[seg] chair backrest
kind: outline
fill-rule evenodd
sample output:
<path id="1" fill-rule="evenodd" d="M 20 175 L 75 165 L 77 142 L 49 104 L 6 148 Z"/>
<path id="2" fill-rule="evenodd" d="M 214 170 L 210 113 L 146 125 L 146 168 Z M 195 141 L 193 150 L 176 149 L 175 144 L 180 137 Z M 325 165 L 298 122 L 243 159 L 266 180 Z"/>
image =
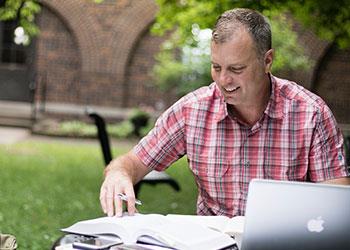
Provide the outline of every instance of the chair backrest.
<path id="1" fill-rule="evenodd" d="M 97 127 L 99 140 L 101 147 L 105 163 L 106 167 L 109 164 L 112 159 L 112 157 L 109 139 L 106 128 L 106 125 L 103 118 L 99 115 L 96 113 L 92 111 L 87 111 L 87 113 L 91 119 L 93 119 Z"/>

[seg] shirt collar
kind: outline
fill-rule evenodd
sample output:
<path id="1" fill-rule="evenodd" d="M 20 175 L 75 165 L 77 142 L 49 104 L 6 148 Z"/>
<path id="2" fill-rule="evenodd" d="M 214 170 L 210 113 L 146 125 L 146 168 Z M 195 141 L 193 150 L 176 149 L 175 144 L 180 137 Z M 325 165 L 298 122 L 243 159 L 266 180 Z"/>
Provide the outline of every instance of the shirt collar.
<path id="1" fill-rule="evenodd" d="M 264 112 L 267 115 L 272 118 L 278 119 L 282 119 L 284 114 L 283 111 L 283 102 L 280 91 L 279 85 L 277 79 L 273 75 L 269 74 L 270 81 L 271 85 L 271 93 L 269 101 L 266 108 Z"/>
<path id="2" fill-rule="evenodd" d="M 269 101 L 266 108 L 264 112 L 267 115 L 272 118 L 278 119 L 282 119 L 283 117 L 283 101 L 280 95 L 280 88 L 279 90 L 277 79 L 271 74 L 269 74 L 270 81 L 271 85 L 271 93 Z M 228 112 L 226 103 L 222 94 L 219 88 L 215 82 L 214 81 L 215 89 L 215 93 L 214 94 L 215 98 L 218 102 L 218 111 L 215 116 L 216 122 L 220 122 L 228 116 Z"/>

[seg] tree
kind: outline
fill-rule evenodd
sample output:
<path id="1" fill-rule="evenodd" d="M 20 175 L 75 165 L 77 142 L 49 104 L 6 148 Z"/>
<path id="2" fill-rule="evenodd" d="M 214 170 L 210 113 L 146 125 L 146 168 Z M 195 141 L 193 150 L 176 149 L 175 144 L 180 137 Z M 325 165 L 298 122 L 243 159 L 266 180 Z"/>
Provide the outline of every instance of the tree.
<path id="1" fill-rule="evenodd" d="M 37 35 L 39 31 L 38 27 L 34 23 L 35 16 L 40 10 L 40 6 L 36 0 L 7 0 L 1 2 L 0 15 L 0 20 L 3 21 L 16 20 L 18 26 L 22 27 L 26 35 L 28 35 L 28 38 Z"/>
<path id="2" fill-rule="evenodd" d="M 236 7 L 244 7 L 258 10 L 270 18 L 273 34 L 273 45 L 277 49 L 273 69 L 275 73 L 288 70 L 308 70 L 314 63 L 306 57 L 302 47 L 297 44 L 297 35 L 292 29 L 292 22 L 290 17 L 292 16 L 307 27 L 312 29 L 322 38 L 336 42 L 342 47 L 347 47 L 350 43 L 350 4 L 341 0 L 334 3 L 322 0 L 318 1 L 309 0 L 289 1 L 284 0 L 266 1 L 226 0 L 157 0 L 159 11 L 152 29 L 155 34 L 162 35 L 170 31 L 172 34 L 170 38 L 164 45 L 161 51 L 157 56 L 157 63 L 154 68 L 155 82 L 163 90 L 168 91 L 174 88 L 179 96 L 202 85 L 207 85 L 212 80 L 209 73 L 210 59 L 208 54 L 200 55 L 192 52 L 201 49 L 205 49 L 202 45 L 198 45 L 199 40 L 196 36 L 196 30 L 205 30 L 213 26 L 218 15 L 228 9 Z M 185 60 L 189 57 L 196 60 Z M 203 74 L 199 69 L 206 70 Z"/>
<path id="3" fill-rule="evenodd" d="M 270 14 L 286 12 L 290 13 L 307 28 L 312 28 L 321 38 L 337 42 L 342 48 L 350 46 L 350 0 L 344 0 L 331 1 L 325 0 L 276 0 L 272 1 L 262 0 L 215 0 L 155 0 L 160 7 L 152 30 L 158 34 L 163 34 L 167 31 L 176 29 L 179 40 L 183 43 L 191 36 L 191 24 L 196 23 L 203 29 L 212 27 L 218 15 L 227 10 L 236 7 L 243 7 L 255 9 L 270 17 Z"/>
<path id="4" fill-rule="evenodd" d="M 0 0 L 0 21 L 5 21 L 16 20 L 19 27 L 23 28 L 25 34 L 30 38 L 38 34 L 39 33 L 39 29 L 35 23 L 35 15 L 39 13 L 41 9 L 40 5 L 38 0 Z M 104 0 L 90 0 L 96 3 L 100 3 Z"/>
<path id="5" fill-rule="evenodd" d="M 191 24 L 195 23 L 200 25 L 201 29 L 210 28 L 219 14 L 228 9 L 236 7 L 243 7 L 252 8 L 262 12 L 270 11 L 289 12 L 306 27 L 311 28 L 322 38 L 337 42 L 343 48 L 350 46 L 350 0 L 344 0 L 331 1 L 327 0 L 275 0 L 273 1 L 261 0 L 181 0 L 155 0 L 160 8 L 153 29 L 154 32 L 161 34 L 176 27 L 178 35 L 183 42 L 191 35 Z M 34 23 L 35 15 L 40 12 L 40 5 L 38 0 L 0 0 L 0 21 L 11 20 L 18 18 L 20 24 L 29 35 L 33 35 L 37 34 L 38 30 Z M 89 0 L 100 4 L 104 0 Z"/>
<path id="6" fill-rule="evenodd" d="M 190 91 L 202 86 L 207 85 L 211 82 L 210 67 L 210 49 L 211 29 L 201 29 L 197 23 L 191 26 L 191 36 L 182 40 L 176 30 L 172 38 L 164 44 L 163 48 L 156 58 L 157 62 L 153 70 L 155 82 L 163 91 L 175 90 L 176 94 L 180 97 Z M 275 51 L 275 58 L 272 70 L 277 74 L 282 71 L 291 70 L 308 70 L 313 63 L 305 54 L 303 48 L 297 44 L 297 34 L 292 31 L 292 24 L 286 15 L 281 14 L 276 11 L 272 14 L 270 10 L 268 14 L 271 18 L 271 23 L 273 34 L 278 34 L 273 36 L 273 44 L 277 51 Z M 206 36 L 204 40 L 199 35 L 205 32 Z"/>

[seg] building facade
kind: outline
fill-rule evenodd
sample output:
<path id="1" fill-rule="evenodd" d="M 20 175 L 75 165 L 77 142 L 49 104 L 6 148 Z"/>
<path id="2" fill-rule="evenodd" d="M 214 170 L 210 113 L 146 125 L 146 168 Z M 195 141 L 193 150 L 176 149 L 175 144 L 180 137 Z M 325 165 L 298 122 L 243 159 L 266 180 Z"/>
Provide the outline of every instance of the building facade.
<path id="1" fill-rule="evenodd" d="M 15 63 L 7 64 L 3 62 L 0 67 L 3 89 L 7 86 L 17 89 L 16 94 L 10 96 L 10 91 L 0 90 L 0 100 L 35 103 L 42 114 L 50 114 L 58 110 L 62 114 L 74 107 L 74 112 L 83 113 L 84 107 L 89 106 L 110 110 L 112 115 L 118 115 L 116 111 L 138 106 L 152 107 L 155 111 L 160 111 L 175 101 L 176 97 L 168 93 L 161 93 L 156 87 L 150 73 L 155 62 L 154 56 L 158 51 L 164 38 L 151 35 L 150 28 L 157 12 L 157 6 L 153 0 L 105 0 L 100 4 L 96 4 L 89 0 L 40 0 L 42 10 L 37 19 L 41 33 L 27 50 L 27 59 L 26 64 L 14 67 Z M 310 70 L 303 72 L 288 72 L 284 76 L 297 82 L 323 97 L 332 109 L 340 124 L 350 124 L 350 97 L 350 50 L 340 50 L 336 46 L 320 40 L 309 31 L 296 26 L 299 34 L 299 41 L 305 47 L 305 51 L 315 63 Z M 19 89 L 26 89 L 23 94 L 18 93 Z M 15 86 L 14 82 L 22 82 L 22 85 Z"/>

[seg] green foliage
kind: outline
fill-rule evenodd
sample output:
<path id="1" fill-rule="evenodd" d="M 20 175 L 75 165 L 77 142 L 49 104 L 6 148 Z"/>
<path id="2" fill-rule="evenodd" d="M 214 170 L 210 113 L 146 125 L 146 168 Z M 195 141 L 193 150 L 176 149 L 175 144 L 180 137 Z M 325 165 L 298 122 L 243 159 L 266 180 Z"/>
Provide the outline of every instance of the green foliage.
<path id="1" fill-rule="evenodd" d="M 140 109 L 134 108 L 130 113 L 127 119 L 123 121 L 115 123 L 110 123 L 106 124 L 106 128 L 107 132 L 110 137 L 119 138 L 131 138 L 136 136 L 141 137 L 145 135 L 152 129 L 154 124 L 150 120 L 150 114 Z M 97 138 L 97 129 L 95 124 L 85 122 L 76 120 L 69 120 L 67 121 L 63 121 L 56 124 L 47 125 L 35 133 L 50 135 L 72 137 Z M 136 125 L 140 127 L 137 127 L 139 135 L 135 134 Z"/>
<path id="2" fill-rule="evenodd" d="M 272 40 L 272 45 L 275 51 L 275 55 L 272 70 L 273 73 L 277 74 L 282 71 L 289 70 L 293 70 L 306 71 L 310 69 L 314 62 L 306 56 L 305 56 L 303 47 L 299 45 L 298 46 L 297 35 L 292 29 L 292 22 L 288 16 L 284 14 L 280 14 L 275 11 L 264 11 L 263 13 L 271 18 Z"/>
<path id="3" fill-rule="evenodd" d="M 0 21 L 4 21 L 17 20 L 19 26 L 23 27 L 25 34 L 28 35 L 28 39 L 35 36 L 39 34 L 39 29 L 35 22 L 35 15 L 39 13 L 41 9 L 40 5 L 38 0 L 4 0 L 4 6 L 0 8 Z M 105 0 L 90 0 L 96 3 L 101 3 Z M 30 40 L 29 41 L 25 45 L 29 44 Z"/>
<path id="4" fill-rule="evenodd" d="M 0 145 L 0 162 L 1 168 L 0 181 L 1 185 L 0 192 L 0 224 L 2 233 L 11 233 L 17 237 L 19 249 L 27 249 L 36 250 L 49 249 L 55 240 L 63 234 L 58 229 L 71 225 L 77 221 L 103 216 L 99 203 L 99 190 L 102 182 L 103 162 L 99 146 L 97 145 L 59 141 L 43 142 L 30 140 L 25 142 L 9 145 Z M 176 193 L 166 185 L 160 184 L 155 186 L 145 185 L 141 188 L 139 199 L 143 200 L 143 205 L 138 209 L 143 213 L 181 213 L 194 214 L 197 193 L 193 178 L 188 169 L 186 159 L 181 159 L 167 172 L 179 182 L 182 190 Z M 123 146 L 119 145 L 118 150 L 114 150 L 114 156 L 128 151 L 133 145 Z"/>
<path id="5" fill-rule="evenodd" d="M 209 69 L 209 56 L 196 57 L 200 60 L 188 62 L 183 60 L 189 55 L 181 48 L 188 48 L 199 49 L 198 42 L 193 31 L 193 25 L 197 25 L 200 30 L 211 28 L 214 24 L 218 16 L 226 10 L 238 7 L 255 9 L 270 18 L 273 32 L 273 46 L 275 50 L 275 58 L 272 70 L 276 74 L 283 71 L 298 70 L 309 70 L 314 63 L 304 55 L 303 48 L 297 44 L 297 34 L 292 30 L 291 15 L 307 28 L 313 29 L 321 38 L 336 42 L 343 48 L 350 45 L 350 5 L 348 0 L 333 1 L 321 0 L 302 0 L 298 1 L 290 0 L 263 1 L 227 0 L 212 1 L 208 0 L 155 0 L 159 6 L 159 11 L 152 29 L 153 33 L 161 35 L 168 31 L 172 33 L 171 37 L 164 45 L 163 49 L 157 57 L 157 64 L 154 68 L 153 73 L 156 83 L 162 90 L 167 91 L 174 89 L 179 96 L 202 85 L 207 85 L 210 80 L 209 70 L 203 73 L 197 69 Z"/>
<path id="6" fill-rule="evenodd" d="M 293 15 L 303 24 L 307 27 L 311 28 L 315 31 L 318 36 L 329 41 L 334 41 L 338 44 L 340 48 L 346 48 L 350 46 L 350 0 L 339 0 L 335 1 L 321 0 L 315 1 L 317 0 L 300 0 L 298 1 L 288 1 L 288 8 Z"/>
<path id="7" fill-rule="evenodd" d="M 139 108 L 133 108 L 130 113 L 129 112 L 128 118 L 130 121 L 137 120 L 148 120 L 150 118 L 150 114 L 143 110 Z"/>
<path id="8" fill-rule="evenodd" d="M 107 129 L 109 136 L 119 138 L 127 138 L 131 136 L 134 128 L 132 123 L 128 120 L 115 124 L 111 124 L 107 125 Z"/>
<path id="9" fill-rule="evenodd" d="M 96 136 L 97 132 L 96 126 L 92 124 L 87 124 L 83 122 L 79 121 L 66 121 L 59 124 L 59 132 L 65 135 L 74 136 L 84 136 L 89 137 Z"/>
<path id="10" fill-rule="evenodd" d="M 35 15 L 40 12 L 41 9 L 39 3 L 35 0 L 6 0 L 4 6 L 0 8 L 0 21 L 18 20 L 18 26 L 23 27 L 25 33 L 30 37 L 36 36 L 39 32 L 38 26 L 34 24 Z"/>
<path id="11" fill-rule="evenodd" d="M 129 115 L 128 120 L 132 124 L 133 128 L 132 134 L 138 137 L 141 137 L 141 129 L 147 126 L 149 122 L 150 116 L 147 112 L 139 108 L 134 108 Z"/>
<path id="12" fill-rule="evenodd" d="M 215 1 L 209 0 L 155 0 L 160 7 L 155 24 L 152 29 L 156 33 L 161 34 L 176 27 L 177 29 L 176 35 L 183 45 L 190 36 L 192 30 L 189 24 L 198 23 L 202 29 L 211 27 L 215 23 L 216 17 L 224 11 L 236 7 L 245 7 L 255 9 L 259 11 L 270 10 L 277 10 L 281 12 L 288 11 L 306 26 L 311 28 L 321 37 L 331 41 L 335 41 L 343 48 L 350 46 L 350 5 L 348 0 L 339 0 L 335 1 L 321 0 L 281 0 L 269 1 L 265 0 L 261 1 L 232 0 L 219 0 Z M 5 0 L 5 6 L 0 8 L 0 20 L 13 20 L 19 17 L 19 23 L 30 37 L 38 34 L 38 29 L 34 22 L 35 15 L 41 10 L 37 0 Z M 90 0 L 95 3 L 100 3 L 104 0 Z"/>
<path id="13" fill-rule="evenodd" d="M 179 97 L 199 87 L 207 85 L 211 82 L 210 68 L 211 64 L 210 55 L 210 45 L 211 29 L 201 30 L 197 24 L 192 24 L 191 38 L 187 38 L 185 44 L 181 44 L 174 37 L 165 43 L 162 50 L 156 57 L 157 62 L 153 70 L 153 76 L 157 85 L 163 91 L 175 90 Z M 275 57 L 272 70 L 276 74 L 282 71 L 289 70 L 301 70 L 305 71 L 309 69 L 313 63 L 308 57 L 304 55 L 304 51 L 302 47 L 298 45 L 296 33 L 292 31 L 292 22 L 288 19 L 287 15 L 280 14 L 276 11 L 264 11 L 264 14 L 270 17 L 273 35 L 272 40 L 275 51 Z M 177 46 L 181 46 L 181 49 L 177 49 Z M 179 55 L 177 59 L 175 55 Z"/>
<path id="14" fill-rule="evenodd" d="M 267 11 L 289 12 L 301 22 L 305 27 L 313 29 L 320 37 L 336 42 L 343 47 L 350 45 L 350 7 L 349 0 L 330 1 L 326 0 L 278 0 L 270 1 L 264 0 L 260 1 L 256 0 L 251 1 L 241 0 L 220 0 L 216 1 L 208 0 L 155 0 L 159 6 L 159 10 L 156 21 L 152 29 L 152 31 L 158 34 L 163 34 L 167 31 L 173 31 L 175 27 L 178 40 L 181 44 L 185 44 L 187 38 L 191 36 L 191 24 L 195 23 L 200 25 L 201 29 L 211 28 L 215 22 L 217 16 L 226 10 L 238 7 L 255 9 L 262 12 Z"/>
<path id="15" fill-rule="evenodd" d="M 188 38 L 185 44 L 180 48 L 178 48 L 180 45 L 174 36 L 164 43 L 161 52 L 156 57 L 157 62 L 153 70 L 153 75 L 157 86 L 163 91 L 175 90 L 175 92 L 179 97 L 198 87 L 209 84 L 211 82 L 210 69 L 210 52 L 208 39 L 200 39 L 200 34 L 208 30 L 203 31 L 195 24 L 191 26 L 192 30 L 192 36 Z"/>
<path id="16" fill-rule="evenodd" d="M 154 127 L 155 123 L 153 122 L 148 122 L 148 124 L 140 129 L 140 137 L 143 137 L 147 135 Z"/>

